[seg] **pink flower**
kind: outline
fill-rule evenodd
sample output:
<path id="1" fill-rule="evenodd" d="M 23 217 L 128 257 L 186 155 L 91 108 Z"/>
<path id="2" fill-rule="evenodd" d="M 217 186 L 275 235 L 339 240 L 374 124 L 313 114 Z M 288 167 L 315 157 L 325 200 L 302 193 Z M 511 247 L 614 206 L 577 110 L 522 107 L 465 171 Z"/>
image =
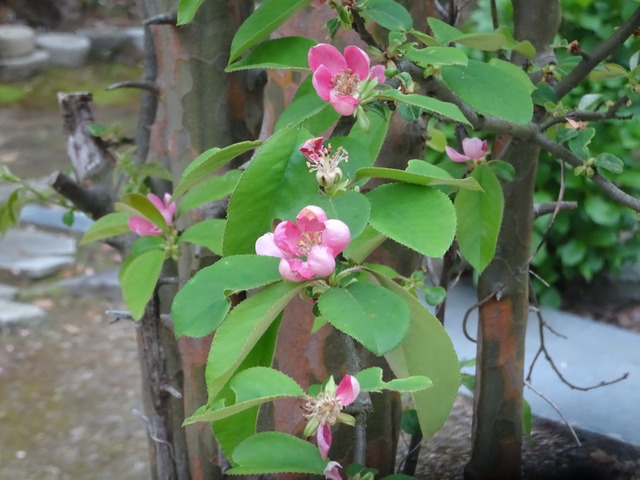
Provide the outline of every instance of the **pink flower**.
<path id="1" fill-rule="evenodd" d="M 165 221 L 167 226 L 171 226 L 173 223 L 173 218 L 175 214 L 177 205 L 173 202 L 170 202 L 171 196 L 169 193 L 165 193 L 162 200 L 155 195 L 150 193 L 146 196 L 149 200 L 161 214 Z M 145 218 L 136 216 L 129 217 L 128 225 L 131 230 L 141 236 L 157 235 L 161 235 L 163 232 L 161 228 Z"/>
<path id="2" fill-rule="evenodd" d="M 340 220 L 334 219 L 327 219 L 325 212 L 318 206 L 306 206 L 296 217 L 297 224 L 291 221 L 284 221 L 277 225 L 273 233 L 269 232 L 257 239 L 255 246 L 257 254 L 281 258 L 279 269 L 280 274 L 287 280 L 296 281 L 306 280 L 314 276 L 326 277 L 335 271 L 335 257 L 347 247 L 350 241 L 350 232 L 348 226 Z"/>
<path id="3" fill-rule="evenodd" d="M 353 114 L 361 100 L 359 88 L 363 82 L 369 79 L 375 79 L 381 83 L 385 81 L 384 66 L 380 65 L 370 68 L 370 59 L 364 51 L 353 45 L 345 48 L 343 56 L 336 48 L 329 44 L 318 44 L 310 49 L 308 56 L 308 63 L 313 73 L 312 82 L 317 93 L 322 99 L 330 102 L 333 107 L 339 114 L 347 116 Z"/>
<path id="4" fill-rule="evenodd" d="M 343 147 L 339 147 L 335 153 L 332 153 L 330 145 L 324 147 L 322 136 L 305 141 L 300 150 L 304 154 L 307 159 L 307 166 L 310 172 L 316 172 L 316 179 L 319 185 L 326 189 L 330 189 L 338 184 L 342 178 L 342 172 L 338 165 L 342 162 L 348 162 L 348 154 Z"/>
<path id="5" fill-rule="evenodd" d="M 306 412 L 304 416 L 309 420 L 304 432 L 305 436 L 312 436 L 315 432 L 318 447 L 322 458 L 326 460 L 332 441 L 332 436 L 330 427 L 339 422 L 355 426 L 355 419 L 350 415 L 342 413 L 342 409 L 355 401 L 360 391 L 359 383 L 356 378 L 350 375 L 346 375 L 337 387 L 331 376 L 324 389 L 316 398 L 307 397 L 307 402 L 303 408 Z"/>
<path id="6" fill-rule="evenodd" d="M 488 151 L 486 140 L 481 140 L 478 138 L 466 138 L 462 140 L 462 146 L 464 153 L 463 155 L 447 145 L 445 150 L 450 159 L 455 162 L 465 162 L 471 160 L 476 161 L 484 159 Z"/>
<path id="7" fill-rule="evenodd" d="M 343 480 L 338 471 L 338 468 L 342 468 L 338 462 L 334 461 L 329 461 L 323 473 L 327 479 L 332 480 Z"/>

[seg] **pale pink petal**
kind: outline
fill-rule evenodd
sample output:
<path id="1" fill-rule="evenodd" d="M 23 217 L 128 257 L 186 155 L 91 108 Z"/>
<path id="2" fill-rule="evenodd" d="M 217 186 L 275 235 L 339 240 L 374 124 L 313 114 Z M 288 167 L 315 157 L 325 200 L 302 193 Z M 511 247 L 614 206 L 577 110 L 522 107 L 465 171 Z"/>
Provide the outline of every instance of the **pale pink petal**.
<path id="1" fill-rule="evenodd" d="M 325 228 L 322 237 L 322 243 L 330 248 L 333 252 L 334 256 L 342 252 L 350 244 L 350 231 L 348 226 L 342 221 L 335 219 L 330 219 L 324 222 Z"/>
<path id="2" fill-rule="evenodd" d="M 360 388 L 359 383 L 356 378 L 350 375 L 345 375 L 336 390 L 336 396 L 341 402 L 342 406 L 346 406 L 352 403 L 356 399 L 360 392 Z"/>
<path id="3" fill-rule="evenodd" d="M 323 424 L 319 426 L 317 433 L 317 445 L 319 449 L 322 458 L 326 459 L 331 446 L 332 440 L 332 434 L 329 426 Z"/>
<path id="4" fill-rule="evenodd" d="M 298 245 L 301 233 L 300 229 L 292 221 L 284 221 L 277 225 L 274 231 L 274 242 L 276 246 L 286 254 L 297 256 L 301 255 Z"/>
<path id="5" fill-rule="evenodd" d="M 312 76 L 312 84 L 317 93 L 323 100 L 328 101 L 330 100 L 330 93 L 334 85 L 333 78 L 334 75 L 323 64 L 317 69 L 315 70 Z"/>
<path id="6" fill-rule="evenodd" d="M 337 96 L 334 90 L 331 90 L 329 100 L 333 108 L 341 115 L 346 116 L 350 116 L 355 112 L 356 108 L 360 102 L 360 100 L 354 97 L 348 96 Z"/>
<path id="7" fill-rule="evenodd" d="M 451 160 L 455 162 L 465 162 L 471 160 L 468 156 L 461 154 L 452 148 L 446 145 L 445 149 L 446 153 Z"/>
<path id="8" fill-rule="evenodd" d="M 369 76 L 370 70 L 370 60 L 367 54 L 357 46 L 352 45 L 346 47 L 344 51 L 344 58 L 346 62 L 346 66 L 350 69 L 352 73 L 357 74 L 360 80 L 364 80 Z"/>
<path id="9" fill-rule="evenodd" d="M 370 78 L 377 78 L 379 83 L 383 83 L 386 81 L 385 70 L 386 70 L 384 66 L 382 65 L 377 65 L 373 67 L 372 66 L 370 73 Z"/>
<path id="10" fill-rule="evenodd" d="M 329 461 L 323 473 L 327 479 L 332 480 L 343 480 L 338 471 L 338 468 L 342 468 L 338 462 L 334 461 Z"/>
<path id="11" fill-rule="evenodd" d="M 487 152 L 487 143 L 478 138 L 466 138 L 462 140 L 462 147 L 465 155 L 471 159 L 477 160 L 483 158 Z"/>
<path id="12" fill-rule="evenodd" d="M 316 137 L 318 138 L 313 138 L 306 141 L 303 144 L 300 148 L 300 151 L 306 156 L 308 160 L 317 164 L 318 158 L 322 153 L 323 141 L 323 137 Z"/>
<path id="13" fill-rule="evenodd" d="M 335 269 L 335 260 L 333 252 L 329 247 L 320 245 L 312 247 L 307 257 L 307 263 L 308 267 L 313 274 L 321 277 L 325 277 L 331 274 Z"/>
<path id="14" fill-rule="evenodd" d="M 141 217 L 133 216 L 128 219 L 128 225 L 129 229 L 141 236 L 159 235 L 163 234 L 162 233 L 161 229 L 152 223 L 148 220 Z"/>
<path id="15" fill-rule="evenodd" d="M 343 71 L 347 66 L 345 59 L 342 55 L 333 45 L 322 43 L 310 48 L 308 55 L 308 63 L 310 68 L 314 73 L 322 64 L 326 67 L 332 76 Z"/>
<path id="16" fill-rule="evenodd" d="M 327 216 L 322 208 L 312 205 L 310 205 L 301 210 L 296 217 L 296 221 L 299 228 L 302 232 L 316 232 L 324 230 L 324 224 L 327 220 Z"/>
<path id="17" fill-rule="evenodd" d="M 281 258 L 285 258 L 286 256 L 284 252 L 277 247 L 274 241 L 274 233 L 268 232 L 256 240 L 255 247 L 256 253 L 259 255 L 276 257 Z"/>
<path id="18" fill-rule="evenodd" d="M 282 277 L 288 280 L 296 282 L 306 280 L 312 277 L 313 275 L 303 261 L 298 258 L 294 258 L 288 259 L 284 258 L 280 260 L 279 267 L 279 272 Z"/>
<path id="19" fill-rule="evenodd" d="M 147 194 L 147 199 L 160 211 L 164 210 L 165 209 L 165 205 L 164 203 L 159 197 L 152 193 L 148 193 L 150 194 Z"/>

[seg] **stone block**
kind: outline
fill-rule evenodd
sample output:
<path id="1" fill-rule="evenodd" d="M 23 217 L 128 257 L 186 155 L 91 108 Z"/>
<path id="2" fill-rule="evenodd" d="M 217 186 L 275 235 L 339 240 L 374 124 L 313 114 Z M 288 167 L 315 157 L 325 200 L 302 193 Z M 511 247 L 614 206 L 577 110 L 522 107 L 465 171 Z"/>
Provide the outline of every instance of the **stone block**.
<path id="1" fill-rule="evenodd" d="M 35 34 L 33 29 L 29 27 L 20 25 L 0 25 L 0 58 L 11 58 L 27 56 L 33 52 L 35 47 Z"/>
<path id="2" fill-rule="evenodd" d="M 91 45 L 90 39 L 85 37 L 68 33 L 47 33 L 36 36 L 36 43 L 38 47 L 48 52 L 50 56 L 50 64 L 54 66 L 73 68 L 83 65 L 87 59 Z"/>

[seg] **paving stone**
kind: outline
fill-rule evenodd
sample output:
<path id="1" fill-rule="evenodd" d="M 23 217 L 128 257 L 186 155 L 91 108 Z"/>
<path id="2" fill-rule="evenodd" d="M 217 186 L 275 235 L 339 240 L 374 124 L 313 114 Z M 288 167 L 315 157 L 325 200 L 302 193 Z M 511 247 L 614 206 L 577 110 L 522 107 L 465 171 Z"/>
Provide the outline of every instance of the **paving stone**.
<path id="1" fill-rule="evenodd" d="M 75 261 L 76 245 L 75 239 L 62 235 L 53 234 L 41 231 L 25 229 L 14 229 L 8 231 L 4 238 L 0 240 L 0 268 L 15 274 L 22 274 L 33 279 L 43 278 L 52 274 L 63 268 L 73 265 Z"/>
<path id="2" fill-rule="evenodd" d="M 14 300 L 17 296 L 19 292 L 18 288 L 10 285 L 0 284 L 0 301 L 7 300 Z"/>
<path id="3" fill-rule="evenodd" d="M 80 29 L 75 33 L 89 39 L 91 44 L 89 56 L 99 60 L 113 60 L 130 46 L 132 41 L 131 36 L 127 34 L 124 30 L 116 27 L 101 25 L 99 26 Z"/>
<path id="4" fill-rule="evenodd" d="M 67 210 L 59 206 L 55 205 L 49 206 L 37 204 L 28 204 L 21 211 L 20 218 L 21 224 L 31 224 L 56 230 L 83 233 L 95 222 L 81 212 L 74 212 L 74 220 L 71 226 L 64 224 L 62 219 Z"/>
<path id="5" fill-rule="evenodd" d="M 89 38 L 73 34 L 52 32 L 54 33 L 39 34 L 36 38 L 36 44 L 42 49 L 47 51 L 50 56 L 50 64 L 56 66 L 73 68 L 81 66 L 86 62 L 91 45 Z"/>
<path id="6" fill-rule="evenodd" d="M 118 268 L 114 268 L 91 275 L 83 275 L 60 280 L 56 283 L 56 287 L 60 287 L 77 296 L 98 296 L 113 300 L 118 300 L 122 298 L 120 285 L 118 281 Z"/>
<path id="7" fill-rule="evenodd" d="M 0 332 L 4 330 L 19 327 L 27 327 L 36 326 L 42 323 L 47 313 L 40 308 L 33 305 L 20 303 L 11 301 L 0 300 Z"/>
<path id="8" fill-rule="evenodd" d="M 48 52 L 41 50 L 36 50 L 26 56 L 0 59 L 0 81 L 14 81 L 28 79 L 41 72 L 47 66 L 50 57 Z"/>
<path id="9" fill-rule="evenodd" d="M 33 52 L 35 45 L 35 33 L 33 29 L 29 27 L 20 25 L 0 25 L 0 58 L 10 58 L 26 56 Z"/>

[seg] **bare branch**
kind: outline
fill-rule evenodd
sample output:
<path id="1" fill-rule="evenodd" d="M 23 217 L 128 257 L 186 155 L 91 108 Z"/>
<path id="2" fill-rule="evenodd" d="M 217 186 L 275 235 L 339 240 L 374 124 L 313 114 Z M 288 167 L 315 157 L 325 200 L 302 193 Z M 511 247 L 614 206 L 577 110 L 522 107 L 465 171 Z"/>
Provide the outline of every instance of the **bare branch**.
<path id="1" fill-rule="evenodd" d="M 625 22 L 608 38 L 602 42 L 589 54 L 583 57 L 582 61 L 562 80 L 554 86 L 554 90 L 558 99 L 562 98 L 575 87 L 601 62 L 614 52 L 616 48 L 623 44 L 626 39 L 633 34 L 640 25 L 640 6 L 626 22 Z"/>
<path id="2" fill-rule="evenodd" d="M 110 196 L 106 193 L 94 188 L 90 189 L 84 187 L 63 173 L 58 171 L 52 183 L 52 188 L 62 196 L 72 202 L 77 208 L 90 216 L 95 220 L 111 212 L 112 210 L 112 204 Z"/>
<path id="3" fill-rule="evenodd" d="M 534 205 L 534 215 L 536 218 L 542 216 L 553 213 L 557 211 L 565 211 L 577 208 L 578 207 L 578 203 L 574 201 L 562 201 L 560 202 L 545 202 Z"/>
<path id="4" fill-rule="evenodd" d="M 352 26 L 354 30 L 359 36 L 362 41 L 368 45 L 372 46 L 376 48 L 381 51 L 385 50 L 384 46 L 380 45 L 366 28 L 364 20 L 356 10 L 351 10 L 352 14 L 353 20 Z"/>
<path id="5" fill-rule="evenodd" d="M 146 19 L 142 22 L 143 26 L 156 25 L 167 25 L 167 24 L 175 26 L 177 21 L 177 12 L 172 12 L 170 13 L 164 13 L 152 16 Z"/>
<path id="6" fill-rule="evenodd" d="M 105 90 L 109 91 L 122 88 L 130 88 L 141 89 L 153 92 L 157 95 L 158 93 L 158 89 L 155 84 L 150 82 L 136 81 L 125 81 L 116 83 L 107 86 Z"/>
<path id="7" fill-rule="evenodd" d="M 606 112 L 588 111 L 582 111 L 578 110 L 570 111 L 566 116 L 556 117 L 549 120 L 540 125 L 540 130 L 544 131 L 554 125 L 568 121 L 569 119 L 579 121 L 584 121 L 589 122 L 593 121 L 616 120 L 628 120 L 633 118 L 633 114 L 623 115 L 618 115 L 617 113 L 621 107 L 625 105 L 630 98 L 626 95 L 622 95 Z"/>

